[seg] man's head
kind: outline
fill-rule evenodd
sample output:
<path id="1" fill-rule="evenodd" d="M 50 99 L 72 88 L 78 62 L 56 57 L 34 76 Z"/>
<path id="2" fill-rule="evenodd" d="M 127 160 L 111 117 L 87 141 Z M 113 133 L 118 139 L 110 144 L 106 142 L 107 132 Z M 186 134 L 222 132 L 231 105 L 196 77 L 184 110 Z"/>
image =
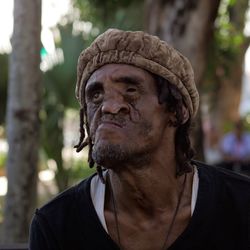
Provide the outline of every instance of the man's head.
<path id="1" fill-rule="evenodd" d="M 166 106 L 160 103 L 158 97 L 157 85 L 153 75 L 144 70 L 134 66 L 123 64 L 107 64 L 94 72 L 89 79 L 86 85 L 85 92 L 85 99 L 87 110 L 87 116 L 90 132 L 90 137 L 93 144 L 93 157 L 96 163 L 109 168 L 124 163 L 142 166 L 151 154 L 161 146 L 170 147 L 174 145 L 174 126 L 169 126 L 175 119 L 174 114 L 167 111 Z"/>
<path id="2" fill-rule="evenodd" d="M 80 54 L 78 65 L 78 78 L 76 90 L 76 95 L 82 107 L 81 116 L 81 138 L 77 147 L 79 152 L 86 144 L 90 143 L 90 166 L 94 165 L 94 159 L 97 164 L 110 165 L 126 160 L 136 161 L 142 155 L 147 156 L 156 148 L 159 143 L 165 143 L 174 147 L 182 141 L 179 135 L 183 136 L 186 152 L 181 153 L 186 160 L 191 156 L 190 144 L 187 133 L 191 119 L 198 110 L 198 94 L 195 86 L 192 68 L 187 59 L 167 44 L 156 37 L 142 32 L 127 32 L 116 30 L 109 30 L 96 39 L 91 46 Z M 86 126 L 88 137 L 84 142 L 84 122 Z M 177 148 L 183 148 L 182 144 Z M 167 135 L 165 129 L 167 125 Z M 176 128 L 179 136 L 175 132 Z"/>

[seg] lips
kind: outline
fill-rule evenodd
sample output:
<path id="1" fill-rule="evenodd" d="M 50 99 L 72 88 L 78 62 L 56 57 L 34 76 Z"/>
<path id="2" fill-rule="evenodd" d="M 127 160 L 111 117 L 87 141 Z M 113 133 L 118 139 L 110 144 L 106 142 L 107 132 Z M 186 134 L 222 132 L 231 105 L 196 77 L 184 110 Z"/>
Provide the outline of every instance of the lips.
<path id="1" fill-rule="evenodd" d="M 99 127 L 116 127 L 121 128 L 124 126 L 122 124 L 114 121 L 102 121 L 99 125 Z"/>
<path id="2" fill-rule="evenodd" d="M 126 121 L 124 117 L 118 116 L 114 116 L 107 115 L 103 116 L 100 120 L 100 125 L 103 124 L 113 125 L 118 127 L 122 127 L 125 126 Z"/>
<path id="3" fill-rule="evenodd" d="M 96 118 L 96 123 L 92 123 L 93 127 L 91 125 L 91 132 L 93 138 L 93 134 L 94 134 L 99 130 L 106 130 L 107 132 L 124 129 L 127 125 L 127 119 L 124 117 L 116 115 L 109 114 L 105 114 L 98 118 L 97 120 Z"/>

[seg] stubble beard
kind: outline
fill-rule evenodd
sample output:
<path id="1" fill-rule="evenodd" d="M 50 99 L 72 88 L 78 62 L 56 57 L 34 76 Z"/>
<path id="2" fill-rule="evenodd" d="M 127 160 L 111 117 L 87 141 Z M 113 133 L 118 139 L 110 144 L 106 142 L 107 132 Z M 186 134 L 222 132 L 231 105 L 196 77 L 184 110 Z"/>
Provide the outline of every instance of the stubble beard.
<path id="1" fill-rule="evenodd" d="M 126 138 L 126 143 L 122 142 L 119 144 L 113 144 L 108 142 L 104 143 L 98 142 L 93 145 L 92 157 L 95 162 L 99 165 L 109 169 L 117 169 L 127 165 L 132 165 L 136 167 L 141 168 L 146 165 L 150 162 L 150 154 L 153 149 L 153 145 L 149 143 L 142 146 L 138 144 L 133 143 L 133 139 Z M 147 138 L 152 128 L 151 124 L 145 121 L 140 128 L 138 135 L 142 138 Z"/>
<path id="2" fill-rule="evenodd" d="M 103 144 L 97 143 L 99 144 L 94 145 L 92 155 L 92 157 L 97 164 L 102 166 L 106 168 L 112 168 L 116 165 L 127 160 L 129 155 L 130 155 L 127 151 L 122 148 L 121 145 L 113 144 Z"/>

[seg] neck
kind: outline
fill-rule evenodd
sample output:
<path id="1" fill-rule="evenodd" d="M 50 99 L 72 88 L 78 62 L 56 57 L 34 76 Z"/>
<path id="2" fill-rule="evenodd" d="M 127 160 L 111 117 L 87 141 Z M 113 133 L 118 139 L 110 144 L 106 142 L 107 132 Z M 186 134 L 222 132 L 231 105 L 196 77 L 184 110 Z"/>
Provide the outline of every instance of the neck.
<path id="1" fill-rule="evenodd" d="M 140 216 L 144 213 L 144 216 L 153 216 L 169 210 L 171 211 L 175 208 L 182 189 L 184 184 L 184 175 L 176 178 L 176 165 L 174 160 L 166 162 L 160 162 L 154 161 L 154 163 L 139 169 L 132 166 L 127 166 L 117 171 L 113 170 L 109 170 L 110 184 L 113 190 L 116 200 L 118 209 L 136 215 L 136 210 Z M 191 197 L 191 192 L 192 174 L 187 174 L 187 180 L 185 184 L 185 191 L 183 197 L 187 198 L 186 200 L 190 201 Z"/>

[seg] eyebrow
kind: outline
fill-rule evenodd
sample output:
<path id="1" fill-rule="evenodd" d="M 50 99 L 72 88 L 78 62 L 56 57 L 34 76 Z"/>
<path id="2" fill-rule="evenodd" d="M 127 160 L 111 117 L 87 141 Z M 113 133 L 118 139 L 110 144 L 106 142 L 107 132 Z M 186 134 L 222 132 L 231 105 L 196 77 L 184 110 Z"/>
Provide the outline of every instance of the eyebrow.
<path id="1" fill-rule="evenodd" d="M 144 80 L 142 78 L 135 76 L 121 76 L 113 79 L 114 82 L 119 83 L 117 82 L 128 84 L 128 85 L 131 84 L 136 86 L 143 85 L 140 83 Z M 85 90 L 85 94 L 88 93 L 90 93 L 95 90 L 103 88 L 103 83 L 99 81 L 94 81 L 89 84 L 88 85 Z"/>
<path id="2" fill-rule="evenodd" d="M 85 94 L 87 93 L 90 93 L 95 90 L 100 89 L 104 86 L 103 85 L 102 83 L 98 81 L 93 81 L 95 82 L 91 82 L 87 87 L 86 85 Z"/>
<path id="3" fill-rule="evenodd" d="M 120 76 L 122 77 L 118 77 L 113 80 L 116 82 L 121 82 L 127 84 L 132 84 L 138 86 L 136 85 L 141 85 L 141 82 L 144 81 L 140 78 L 135 76 Z"/>

